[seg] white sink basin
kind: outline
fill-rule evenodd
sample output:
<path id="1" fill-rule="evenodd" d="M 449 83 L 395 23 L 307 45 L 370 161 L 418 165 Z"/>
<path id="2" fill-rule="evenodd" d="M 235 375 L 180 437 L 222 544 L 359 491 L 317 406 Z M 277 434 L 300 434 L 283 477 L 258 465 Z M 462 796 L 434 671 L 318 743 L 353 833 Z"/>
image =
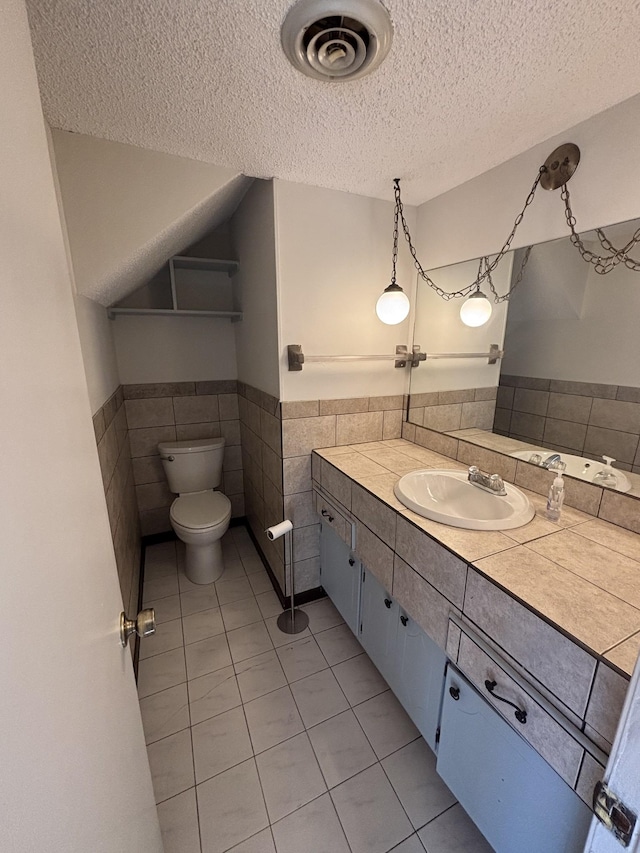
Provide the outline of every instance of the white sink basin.
<path id="1" fill-rule="evenodd" d="M 467 471 L 452 470 L 426 469 L 412 472 L 402 477 L 394 486 L 394 492 L 399 501 L 423 517 L 455 527 L 476 530 L 499 530 L 517 528 L 527 523 L 535 516 L 535 510 L 525 495 L 513 485 L 505 483 L 506 496 L 493 494 L 468 481 Z"/>

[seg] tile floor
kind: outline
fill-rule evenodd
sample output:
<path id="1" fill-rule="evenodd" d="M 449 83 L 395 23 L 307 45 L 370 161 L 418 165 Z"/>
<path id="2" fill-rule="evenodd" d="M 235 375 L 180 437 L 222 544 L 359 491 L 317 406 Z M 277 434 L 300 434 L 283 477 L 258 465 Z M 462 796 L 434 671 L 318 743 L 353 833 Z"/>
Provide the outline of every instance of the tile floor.
<path id="1" fill-rule="evenodd" d="M 166 853 L 403 853 L 492 853 L 489 846 L 435 772 L 435 758 L 328 598 L 306 605 L 311 628 L 295 636 L 280 633 L 275 621 L 282 608 L 245 527 L 230 528 L 223 541 L 226 569 L 222 580 L 210 586 L 193 586 L 180 570 L 182 543 L 167 542 L 147 548 L 143 604 L 156 608 L 158 632 L 141 644 L 138 690 L 151 770 Z"/>

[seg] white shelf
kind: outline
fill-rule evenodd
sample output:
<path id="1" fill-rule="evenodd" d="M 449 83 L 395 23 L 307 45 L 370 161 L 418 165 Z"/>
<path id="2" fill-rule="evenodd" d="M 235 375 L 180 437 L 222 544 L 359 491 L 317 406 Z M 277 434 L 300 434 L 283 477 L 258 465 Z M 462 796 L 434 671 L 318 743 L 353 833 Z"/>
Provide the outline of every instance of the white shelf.
<path id="1" fill-rule="evenodd" d="M 112 319 L 117 315 L 155 315 L 178 316 L 205 316 L 231 319 L 233 321 L 238 321 L 243 319 L 243 312 L 229 311 L 216 311 L 200 309 L 172 309 L 134 308 L 120 308 L 114 307 L 108 309 L 109 318 Z"/>
<path id="2" fill-rule="evenodd" d="M 192 270 L 204 272 L 226 272 L 231 279 L 239 270 L 239 265 L 238 261 L 182 256 L 173 256 L 167 261 L 170 275 L 172 308 L 133 307 L 113 306 L 108 309 L 108 315 L 110 319 L 115 319 L 119 315 L 156 316 L 196 316 L 229 319 L 233 322 L 241 321 L 243 317 L 242 311 L 232 310 L 218 310 L 190 308 L 179 308 L 176 278 L 175 274 L 176 270 Z"/>
<path id="3" fill-rule="evenodd" d="M 173 256 L 170 261 L 175 269 L 187 269 L 209 271 L 227 272 L 230 278 L 237 273 L 240 264 L 236 261 L 204 258 L 183 256 Z"/>

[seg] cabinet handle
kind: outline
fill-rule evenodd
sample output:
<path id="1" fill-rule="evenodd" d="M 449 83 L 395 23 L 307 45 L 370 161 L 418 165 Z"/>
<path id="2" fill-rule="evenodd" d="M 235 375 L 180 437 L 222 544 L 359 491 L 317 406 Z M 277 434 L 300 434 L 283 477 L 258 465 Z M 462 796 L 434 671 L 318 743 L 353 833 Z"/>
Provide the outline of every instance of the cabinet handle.
<path id="1" fill-rule="evenodd" d="M 321 512 L 322 516 L 328 518 L 329 523 L 333 523 L 334 517 L 330 515 L 328 511 L 324 508 L 323 508 Z"/>
<path id="2" fill-rule="evenodd" d="M 406 627 L 406 626 L 408 623 L 408 617 L 405 615 L 401 615 L 400 618 L 402 625 Z"/>
<path id="3" fill-rule="evenodd" d="M 485 686 L 487 690 L 493 697 L 499 701 L 507 704 L 515 709 L 514 715 L 517 721 L 525 725 L 527 721 L 527 711 L 518 707 L 518 706 L 509 700 L 498 695 L 494 692 L 497 682 L 486 679 L 485 682 Z"/>
<path id="4" fill-rule="evenodd" d="M 390 609 L 392 605 L 392 601 L 388 598 L 384 598 L 384 603 L 388 610 L 389 609 Z"/>
<path id="5" fill-rule="evenodd" d="M 350 557 L 348 561 L 350 566 L 354 566 L 355 564 L 355 559 Z"/>
<path id="6" fill-rule="evenodd" d="M 459 701 L 460 692 L 459 688 L 456 686 L 450 686 L 449 691 L 450 695 L 455 701 Z"/>

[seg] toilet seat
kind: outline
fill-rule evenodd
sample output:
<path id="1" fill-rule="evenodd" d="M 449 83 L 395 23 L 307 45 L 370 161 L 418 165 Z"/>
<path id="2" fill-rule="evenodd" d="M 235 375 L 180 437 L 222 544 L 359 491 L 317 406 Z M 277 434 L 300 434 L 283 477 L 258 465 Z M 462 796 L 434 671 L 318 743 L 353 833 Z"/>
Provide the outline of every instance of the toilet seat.
<path id="1" fill-rule="evenodd" d="M 170 519 L 188 530 L 201 531 L 210 530 L 218 526 L 228 523 L 231 515 L 231 503 L 228 497 L 220 492 L 209 491 L 181 495 L 173 502 L 170 512 Z"/>

